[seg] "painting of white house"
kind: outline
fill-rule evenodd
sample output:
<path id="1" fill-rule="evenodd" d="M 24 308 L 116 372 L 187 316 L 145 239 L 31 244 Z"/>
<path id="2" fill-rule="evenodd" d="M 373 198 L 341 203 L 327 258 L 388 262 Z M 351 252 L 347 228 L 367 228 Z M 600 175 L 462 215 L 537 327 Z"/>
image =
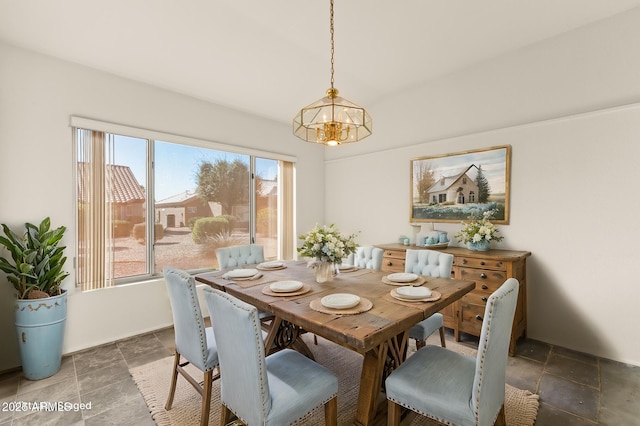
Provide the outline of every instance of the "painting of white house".
<path id="1" fill-rule="evenodd" d="M 492 211 L 492 222 L 505 224 L 509 223 L 509 205 L 510 145 L 505 145 L 464 152 L 455 153 L 438 156 L 411 159 L 411 222 L 453 222 L 482 217 L 484 212 Z"/>

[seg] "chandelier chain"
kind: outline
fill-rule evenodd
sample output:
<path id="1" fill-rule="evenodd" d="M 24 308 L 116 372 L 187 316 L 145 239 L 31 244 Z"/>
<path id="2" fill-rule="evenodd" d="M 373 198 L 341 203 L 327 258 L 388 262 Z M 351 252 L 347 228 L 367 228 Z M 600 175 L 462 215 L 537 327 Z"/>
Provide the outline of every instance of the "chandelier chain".
<path id="1" fill-rule="evenodd" d="M 334 87 L 334 1 L 330 0 L 330 28 L 331 50 L 331 89 L 335 88 Z"/>

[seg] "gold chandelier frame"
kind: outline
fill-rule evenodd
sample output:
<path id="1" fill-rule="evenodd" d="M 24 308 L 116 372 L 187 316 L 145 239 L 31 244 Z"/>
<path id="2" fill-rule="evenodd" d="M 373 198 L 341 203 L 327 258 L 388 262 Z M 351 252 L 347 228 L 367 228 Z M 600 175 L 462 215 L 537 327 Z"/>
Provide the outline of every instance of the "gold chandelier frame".
<path id="1" fill-rule="evenodd" d="M 372 133 L 372 121 L 370 116 L 364 108 L 339 96 L 339 91 L 334 86 L 334 1 L 330 0 L 330 29 L 331 51 L 331 86 L 326 92 L 326 96 L 300 110 L 293 120 L 293 129 L 294 135 L 308 142 L 323 144 L 327 146 L 333 146 L 360 141 Z"/>

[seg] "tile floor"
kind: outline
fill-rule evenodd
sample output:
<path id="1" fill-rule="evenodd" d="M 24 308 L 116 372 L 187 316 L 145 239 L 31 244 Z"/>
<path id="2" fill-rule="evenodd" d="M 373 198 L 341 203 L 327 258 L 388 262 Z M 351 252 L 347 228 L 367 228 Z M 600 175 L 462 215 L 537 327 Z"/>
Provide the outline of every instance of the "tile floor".
<path id="1" fill-rule="evenodd" d="M 19 372 L 0 374 L 0 426 L 37 425 L 154 425 L 143 399 L 129 373 L 128 369 L 172 355 L 174 341 L 172 328 L 155 332 L 138 336 L 64 357 L 61 371 L 51 378 L 39 381 L 25 381 Z M 516 357 L 509 357 L 506 382 L 516 387 L 540 394 L 540 408 L 535 426 L 575 426 L 590 425 L 627 426 L 640 425 L 640 367 L 634 367 L 531 340 L 520 340 Z M 13 411 L 15 401 L 30 403 L 46 401 L 62 401 L 72 403 L 70 411 Z M 463 343 L 470 346 L 477 345 L 477 338 L 463 335 Z M 75 410 L 80 402 L 91 403 L 90 409 Z"/>

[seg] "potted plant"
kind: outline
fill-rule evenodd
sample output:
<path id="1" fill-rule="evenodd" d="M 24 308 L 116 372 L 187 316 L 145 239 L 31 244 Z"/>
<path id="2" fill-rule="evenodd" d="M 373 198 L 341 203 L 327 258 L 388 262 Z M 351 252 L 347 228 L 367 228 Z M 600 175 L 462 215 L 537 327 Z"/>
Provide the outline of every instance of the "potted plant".
<path id="1" fill-rule="evenodd" d="M 489 250 L 491 241 L 501 241 L 504 237 L 496 235 L 499 231 L 497 227 L 492 223 L 490 221 L 495 211 L 495 210 L 484 211 L 481 219 L 477 220 L 474 216 L 470 217 L 470 222 L 463 222 L 464 228 L 455 235 L 458 241 L 467 244 L 467 248 L 471 250 L 481 251 L 485 251 Z"/>
<path id="2" fill-rule="evenodd" d="M 19 343 L 23 372 L 27 379 L 36 380 L 48 377 L 56 373 L 60 368 L 67 306 L 66 291 L 61 289 L 60 284 L 69 274 L 62 270 L 67 259 L 64 255 L 65 246 L 58 246 L 66 230 L 64 225 L 51 230 L 50 218 L 46 217 L 38 226 L 26 222 L 23 235 L 16 234 L 6 224 L 2 224 L 4 236 L 0 236 L 0 245 L 4 246 L 10 254 L 10 258 L 0 257 L 0 269 L 7 274 L 7 279 L 13 286 L 17 293 L 15 321 Z"/>

